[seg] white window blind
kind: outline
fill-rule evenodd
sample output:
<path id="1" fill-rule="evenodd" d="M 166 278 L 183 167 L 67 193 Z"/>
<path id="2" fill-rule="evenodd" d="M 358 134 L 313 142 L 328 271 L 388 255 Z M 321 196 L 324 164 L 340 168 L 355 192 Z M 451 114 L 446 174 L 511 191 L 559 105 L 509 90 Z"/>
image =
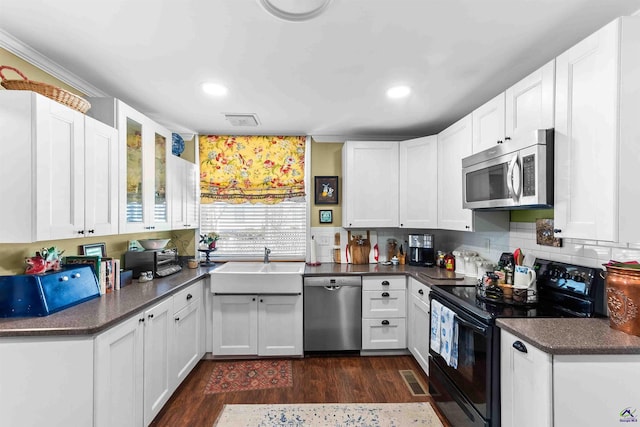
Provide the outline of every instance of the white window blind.
<path id="1" fill-rule="evenodd" d="M 284 201 L 277 204 L 268 205 L 262 204 L 230 204 L 222 202 L 201 205 L 200 233 L 216 232 L 221 236 L 216 246 L 217 250 L 211 254 L 211 258 L 234 259 L 262 259 L 265 246 L 272 250 L 270 258 L 274 260 L 304 260 L 306 247 L 306 203 L 302 202 Z"/>

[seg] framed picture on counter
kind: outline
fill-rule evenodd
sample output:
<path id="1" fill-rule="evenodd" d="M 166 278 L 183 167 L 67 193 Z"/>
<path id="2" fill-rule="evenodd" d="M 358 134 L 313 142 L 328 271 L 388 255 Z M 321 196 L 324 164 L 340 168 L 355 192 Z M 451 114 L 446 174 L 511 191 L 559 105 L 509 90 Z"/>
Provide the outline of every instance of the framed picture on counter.
<path id="1" fill-rule="evenodd" d="M 322 223 L 332 223 L 332 210 L 320 210 L 319 213 L 319 222 Z"/>
<path id="2" fill-rule="evenodd" d="M 338 176 L 316 176 L 314 179 L 314 185 L 315 204 L 338 204 Z"/>
<path id="3" fill-rule="evenodd" d="M 90 244 L 80 245 L 79 254 L 81 255 L 106 257 L 106 243 L 94 243 Z"/>

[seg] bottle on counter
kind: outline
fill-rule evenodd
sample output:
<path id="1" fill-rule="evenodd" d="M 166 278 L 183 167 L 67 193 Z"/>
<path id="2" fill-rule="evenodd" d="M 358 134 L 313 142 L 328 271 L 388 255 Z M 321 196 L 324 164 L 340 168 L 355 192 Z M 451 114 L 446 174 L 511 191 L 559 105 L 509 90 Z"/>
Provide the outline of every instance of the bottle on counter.
<path id="1" fill-rule="evenodd" d="M 437 254 L 436 262 L 436 266 L 440 268 L 445 268 L 445 263 L 444 259 L 445 257 L 445 253 L 442 251 L 438 251 Z"/>
<path id="2" fill-rule="evenodd" d="M 444 260 L 445 268 L 448 271 L 454 271 L 455 269 L 455 258 L 453 254 L 449 252 L 444 256 Z"/>
<path id="3" fill-rule="evenodd" d="M 509 285 L 513 285 L 514 277 L 514 269 L 512 264 L 508 263 L 504 268 L 505 278 L 505 284 Z"/>

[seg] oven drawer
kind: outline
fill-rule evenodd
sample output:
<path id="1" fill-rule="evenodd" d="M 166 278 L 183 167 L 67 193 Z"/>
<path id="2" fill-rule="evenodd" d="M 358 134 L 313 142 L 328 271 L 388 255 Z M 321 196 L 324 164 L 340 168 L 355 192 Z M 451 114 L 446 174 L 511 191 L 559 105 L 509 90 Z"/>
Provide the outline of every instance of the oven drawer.
<path id="1" fill-rule="evenodd" d="M 362 318 L 398 318 L 406 316 L 406 293 L 404 290 L 400 291 L 363 291 L 362 296 Z"/>
<path id="2" fill-rule="evenodd" d="M 362 284 L 363 290 L 379 291 L 400 290 L 406 290 L 406 276 L 378 276 L 366 277 L 366 276 L 362 278 Z"/>
<path id="3" fill-rule="evenodd" d="M 448 378 L 430 356 L 429 361 L 429 392 L 438 408 L 450 422 L 455 422 L 455 425 L 474 427 L 489 427 L 489 422 L 483 418 L 475 408 Z"/>
<path id="4" fill-rule="evenodd" d="M 406 342 L 406 319 L 402 318 L 374 319 L 365 319 L 362 320 L 362 350 L 369 350 L 394 349 L 404 349 L 407 347 Z"/>

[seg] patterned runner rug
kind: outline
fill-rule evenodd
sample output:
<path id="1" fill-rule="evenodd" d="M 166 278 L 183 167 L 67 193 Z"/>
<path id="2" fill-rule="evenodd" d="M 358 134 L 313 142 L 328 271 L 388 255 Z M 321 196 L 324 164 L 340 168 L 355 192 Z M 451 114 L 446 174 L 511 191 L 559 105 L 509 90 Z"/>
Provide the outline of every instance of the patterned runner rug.
<path id="1" fill-rule="evenodd" d="M 207 394 L 272 388 L 291 387 L 293 384 L 291 361 L 278 359 L 264 359 L 260 360 L 253 360 L 221 362 L 216 363 L 203 393 Z"/>
<path id="2" fill-rule="evenodd" d="M 357 427 L 379 427 L 431 426 L 438 427 L 443 426 L 430 404 L 426 402 L 417 403 L 329 404 L 296 404 L 274 405 L 225 405 L 222 412 L 214 425 L 216 427 Z"/>

